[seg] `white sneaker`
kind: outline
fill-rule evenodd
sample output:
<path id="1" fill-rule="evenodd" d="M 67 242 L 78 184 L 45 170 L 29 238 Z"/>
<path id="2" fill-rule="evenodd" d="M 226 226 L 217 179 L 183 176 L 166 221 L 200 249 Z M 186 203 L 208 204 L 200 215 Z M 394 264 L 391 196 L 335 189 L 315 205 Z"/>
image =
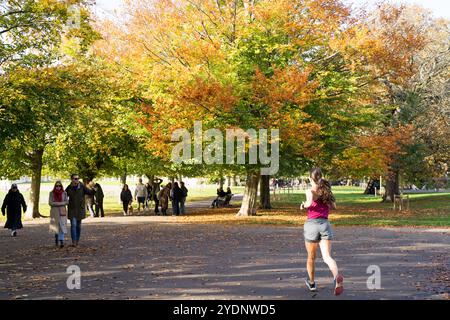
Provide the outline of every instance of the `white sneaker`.
<path id="1" fill-rule="evenodd" d="M 11 237 L 16 237 L 17 235 L 17 230 L 16 232 L 15 230 L 11 232 Z"/>

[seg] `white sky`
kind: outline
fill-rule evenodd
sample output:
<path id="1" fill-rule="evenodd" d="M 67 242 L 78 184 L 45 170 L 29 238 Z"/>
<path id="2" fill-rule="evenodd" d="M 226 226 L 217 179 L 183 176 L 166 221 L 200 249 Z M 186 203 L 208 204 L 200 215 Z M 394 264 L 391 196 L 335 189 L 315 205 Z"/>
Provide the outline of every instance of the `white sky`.
<path id="1" fill-rule="evenodd" d="M 390 0 L 388 1 L 399 3 L 417 4 L 429 9 L 433 12 L 436 17 L 442 17 L 446 18 L 450 20 L 450 0 Z M 115 9 L 119 9 L 122 3 L 122 0 L 97 0 L 97 6 L 100 13 L 109 15 L 113 13 Z M 357 5 L 368 4 L 373 4 L 379 1 L 377 0 L 342 0 L 348 3 L 353 3 Z"/>

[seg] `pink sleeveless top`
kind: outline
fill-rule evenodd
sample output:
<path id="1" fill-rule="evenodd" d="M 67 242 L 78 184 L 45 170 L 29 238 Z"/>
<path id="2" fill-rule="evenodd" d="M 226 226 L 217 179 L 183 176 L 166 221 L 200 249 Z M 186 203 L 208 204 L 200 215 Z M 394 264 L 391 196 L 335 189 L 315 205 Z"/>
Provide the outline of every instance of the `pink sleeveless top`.
<path id="1" fill-rule="evenodd" d="M 318 200 L 313 200 L 312 204 L 308 209 L 307 215 L 308 219 L 328 219 L 329 214 L 330 210 L 329 206 L 321 201 L 320 199 L 316 199 Z"/>

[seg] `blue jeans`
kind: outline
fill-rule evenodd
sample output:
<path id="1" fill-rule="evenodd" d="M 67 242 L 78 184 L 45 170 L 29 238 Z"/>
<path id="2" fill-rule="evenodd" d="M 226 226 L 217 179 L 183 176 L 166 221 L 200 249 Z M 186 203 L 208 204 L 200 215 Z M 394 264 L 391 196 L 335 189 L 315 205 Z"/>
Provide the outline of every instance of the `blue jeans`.
<path id="1" fill-rule="evenodd" d="M 70 219 L 71 223 L 71 237 L 73 242 L 78 242 L 80 238 L 81 232 L 81 226 L 82 220 L 77 220 L 76 218 L 72 218 Z"/>
<path id="2" fill-rule="evenodd" d="M 183 197 L 180 202 L 180 214 L 182 215 L 186 213 L 185 207 L 186 197 Z"/>

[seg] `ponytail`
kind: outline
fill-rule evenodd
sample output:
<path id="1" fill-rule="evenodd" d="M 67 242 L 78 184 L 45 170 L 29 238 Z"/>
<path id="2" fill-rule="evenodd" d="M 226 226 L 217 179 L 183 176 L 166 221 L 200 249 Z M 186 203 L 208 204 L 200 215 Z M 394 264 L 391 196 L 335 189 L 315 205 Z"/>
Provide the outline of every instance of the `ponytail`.
<path id="1" fill-rule="evenodd" d="M 310 170 L 310 176 L 318 186 L 317 191 L 319 198 L 322 202 L 330 207 L 332 207 L 335 202 L 335 198 L 331 190 L 331 184 L 326 180 L 322 178 L 322 172 L 320 168 L 317 167 Z"/>
<path id="2" fill-rule="evenodd" d="M 318 184 L 317 193 L 319 197 L 319 198 L 322 202 L 330 207 L 332 207 L 335 202 L 335 198 L 331 190 L 331 186 L 329 182 L 328 181 L 324 179 L 320 179 Z"/>

